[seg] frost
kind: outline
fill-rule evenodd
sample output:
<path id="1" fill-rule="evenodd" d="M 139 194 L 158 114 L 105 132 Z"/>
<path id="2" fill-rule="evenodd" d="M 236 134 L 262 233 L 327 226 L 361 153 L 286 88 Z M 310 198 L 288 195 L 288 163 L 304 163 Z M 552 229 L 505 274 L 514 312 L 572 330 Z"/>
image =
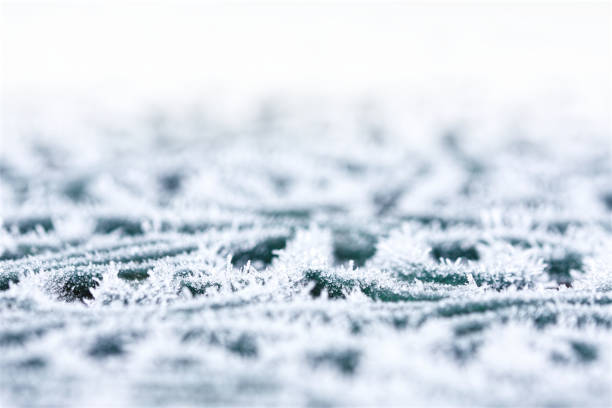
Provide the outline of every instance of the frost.
<path id="1" fill-rule="evenodd" d="M 503 115 L 474 122 L 468 131 L 444 128 L 437 120 L 410 117 L 391 103 L 384 123 L 365 125 L 355 122 L 356 112 L 343 108 L 277 109 L 206 123 L 168 111 L 158 125 L 134 117 L 124 122 L 110 118 L 118 133 L 89 126 L 87 146 L 72 141 L 82 125 L 45 137 L 33 131 L 8 135 L 0 160 L 0 192 L 2 199 L 0 243 L 0 403 L 7 406 L 374 405 L 610 405 L 612 401 L 612 242 L 609 199 L 610 162 L 604 138 L 596 132 L 577 143 L 571 139 L 575 124 L 567 121 L 567 134 L 545 132 L 546 124 L 530 118 L 521 137 L 509 131 Z M 159 130 L 167 136 L 148 137 Z"/>

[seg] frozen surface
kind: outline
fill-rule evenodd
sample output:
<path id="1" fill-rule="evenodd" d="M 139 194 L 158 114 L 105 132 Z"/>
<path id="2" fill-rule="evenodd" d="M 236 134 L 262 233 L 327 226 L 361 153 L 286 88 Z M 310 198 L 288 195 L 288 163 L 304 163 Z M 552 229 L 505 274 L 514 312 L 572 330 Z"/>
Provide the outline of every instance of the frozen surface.
<path id="1" fill-rule="evenodd" d="M 452 113 L 441 119 L 427 102 L 337 104 L 317 101 L 280 99 L 221 114 L 213 103 L 109 117 L 100 114 L 29 116 L 29 112 L 16 112 L 2 139 L 0 163 L 0 406 L 61 406 L 344 405 L 489 405 L 608 406 L 612 404 L 612 198 L 609 127 L 587 111 L 564 106 L 546 110 L 551 101 L 534 100 L 519 110 L 445 106 Z"/>

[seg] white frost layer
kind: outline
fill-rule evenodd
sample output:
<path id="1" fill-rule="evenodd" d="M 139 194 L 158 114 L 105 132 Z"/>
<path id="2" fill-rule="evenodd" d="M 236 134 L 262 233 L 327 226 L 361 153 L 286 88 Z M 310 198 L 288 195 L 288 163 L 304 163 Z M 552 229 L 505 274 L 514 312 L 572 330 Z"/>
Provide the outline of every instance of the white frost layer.
<path id="1" fill-rule="evenodd" d="M 0 403 L 4 406 L 62 406 L 337 405 L 610 405 L 612 375 L 611 210 L 609 130 L 601 117 L 568 105 L 566 110 L 546 109 L 547 104 L 535 99 L 524 110 L 539 113 L 517 117 L 504 109 L 454 107 L 426 117 L 418 102 L 371 101 L 346 105 L 289 98 L 269 101 L 224 116 L 207 104 L 118 116 L 73 111 L 57 116 L 17 116 L 3 143 L 0 159 L 0 192 L 2 200 L 0 243 Z"/>

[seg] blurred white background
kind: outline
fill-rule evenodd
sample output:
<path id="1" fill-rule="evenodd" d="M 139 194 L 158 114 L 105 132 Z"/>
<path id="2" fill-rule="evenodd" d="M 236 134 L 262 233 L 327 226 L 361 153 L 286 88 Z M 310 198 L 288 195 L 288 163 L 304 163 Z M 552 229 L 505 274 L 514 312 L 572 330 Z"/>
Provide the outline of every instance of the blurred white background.
<path id="1" fill-rule="evenodd" d="M 78 95 L 90 97 L 113 97 L 123 101 L 143 98 L 159 98 L 217 91 L 246 93 L 295 92 L 332 94 L 400 92 L 413 89 L 438 90 L 476 89 L 506 97 L 552 91 L 572 91 L 609 105 L 611 64 L 610 7 L 609 2 L 546 2 L 534 5 L 529 2 L 512 2 L 479 4 L 456 2 L 235 2 L 137 1 L 21 1 L 2 2 L 2 93 L 4 97 L 19 95 Z"/>

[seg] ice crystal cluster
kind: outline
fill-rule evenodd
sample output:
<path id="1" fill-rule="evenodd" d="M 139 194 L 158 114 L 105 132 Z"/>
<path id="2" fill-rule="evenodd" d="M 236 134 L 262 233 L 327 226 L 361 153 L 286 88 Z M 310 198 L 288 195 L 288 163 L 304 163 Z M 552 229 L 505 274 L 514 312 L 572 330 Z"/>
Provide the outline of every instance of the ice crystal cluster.
<path id="1" fill-rule="evenodd" d="M 362 104 L 346 106 L 280 100 L 224 115 L 200 105 L 109 118 L 83 114 L 82 120 L 22 117 L 21 124 L 2 136 L 0 167 L 1 224 L 0 235 L 0 404 L 4 406 L 129 406 L 277 405 L 284 406 L 479 405 L 608 406 L 612 404 L 612 198 L 610 147 L 607 128 L 574 111 L 538 116 L 543 105 L 534 104 L 522 112 L 480 110 L 478 115 L 440 118 L 424 104 Z"/>

